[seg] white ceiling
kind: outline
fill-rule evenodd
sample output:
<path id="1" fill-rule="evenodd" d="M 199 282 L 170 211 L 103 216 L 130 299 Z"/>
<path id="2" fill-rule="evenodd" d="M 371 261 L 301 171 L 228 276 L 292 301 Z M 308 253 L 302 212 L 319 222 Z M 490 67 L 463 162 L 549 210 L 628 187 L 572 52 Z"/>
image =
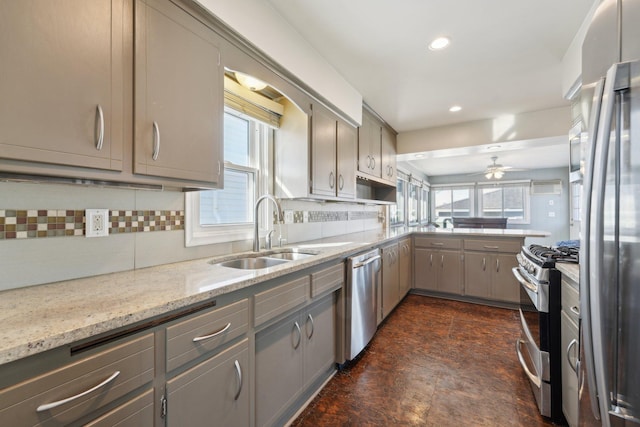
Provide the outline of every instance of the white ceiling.
<path id="1" fill-rule="evenodd" d="M 365 101 L 393 127 L 400 133 L 440 125 L 490 118 L 566 105 L 562 91 L 562 58 L 595 0 L 402 0 L 394 2 L 387 0 L 331 0 L 313 1 L 291 0 L 268 0 L 277 11 L 341 74 L 362 94 Z M 450 37 L 452 42 L 449 48 L 439 52 L 429 51 L 427 44 L 441 34 Z M 490 157 L 471 153 L 472 158 L 466 161 L 485 164 Z M 454 114 L 447 110 L 454 104 L 462 106 L 462 111 Z M 551 157 L 542 155 L 542 162 Z M 512 163 L 519 162 L 514 155 Z M 459 157 L 456 165 L 463 164 Z"/>

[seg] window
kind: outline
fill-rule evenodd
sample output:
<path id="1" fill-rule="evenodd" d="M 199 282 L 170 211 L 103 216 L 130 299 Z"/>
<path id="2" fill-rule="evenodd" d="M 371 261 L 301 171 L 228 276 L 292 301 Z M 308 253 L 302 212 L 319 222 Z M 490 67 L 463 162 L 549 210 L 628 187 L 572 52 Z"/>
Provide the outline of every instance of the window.
<path id="1" fill-rule="evenodd" d="M 391 205 L 389 210 L 390 214 L 390 225 L 395 226 L 405 225 L 406 215 L 406 204 L 407 178 L 404 173 L 398 171 L 397 176 L 396 199 L 396 205 Z"/>
<path id="2" fill-rule="evenodd" d="M 414 179 L 410 179 L 408 186 L 407 206 L 408 220 L 409 225 L 417 225 L 419 221 L 419 209 L 421 190 L 421 182 Z"/>
<path id="3" fill-rule="evenodd" d="M 530 211 L 529 206 L 529 183 L 502 183 L 504 184 L 478 185 L 478 208 L 481 217 L 504 217 L 508 218 L 508 223 L 513 224 L 527 224 L 530 222 L 529 215 Z"/>
<path id="4" fill-rule="evenodd" d="M 450 219 L 454 217 L 470 217 L 474 215 L 473 204 L 474 186 L 460 186 L 434 187 L 432 191 L 433 203 L 433 215 L 432 220 L 442 226 L 445 219 Z"/>
<path id="5" fill-rule="evenodd" d="M 260 176 L 266 173 L 269 162 L 268 157 L 268 148 L 273 136 L 273 130 L 268 126 L 254 119 L 227 108 L 224 117 L 224 189 L 186 193 L 186 246 L 191 246 L 252 238 L 254 215 L 253 207 L 257 197 L 267 192 L 266 183 Z M 260 222 L 265 225 L 268 220 L 267 210 Z"/>

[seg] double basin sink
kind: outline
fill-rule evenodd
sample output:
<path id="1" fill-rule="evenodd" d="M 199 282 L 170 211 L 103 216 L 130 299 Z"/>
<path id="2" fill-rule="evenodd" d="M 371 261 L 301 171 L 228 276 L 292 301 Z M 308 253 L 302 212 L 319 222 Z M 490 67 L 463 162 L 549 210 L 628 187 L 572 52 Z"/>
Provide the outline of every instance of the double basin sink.
<path id="1" fill-rule="evenodd" d="M 317 253 L 311 252 L 304 252 L 294 248 L 288 249 L 266 252 L 259 252 L 249 255 L 244 254 L 240 257 L 222 262 L 212 262 L 213 264 L 231 268 L 249 270 L 267 268 L 292 261 L 304 259 L 318 254 Z"/>

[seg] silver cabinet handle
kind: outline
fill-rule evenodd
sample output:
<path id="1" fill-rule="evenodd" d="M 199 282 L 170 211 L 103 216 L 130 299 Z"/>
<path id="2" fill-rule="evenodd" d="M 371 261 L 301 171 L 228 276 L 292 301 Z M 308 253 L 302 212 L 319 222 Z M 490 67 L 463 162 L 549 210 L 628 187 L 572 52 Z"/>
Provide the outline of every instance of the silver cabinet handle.
<path id="1" fill-rule="evenodd" d="M 311 333 L 309 334 L 307 334 L 308 339 L 311 339 L 314 333 L 315 327 L 313 318 L 310 312 L 307 317 L 307 325 L 310 320 L 311 326 Z"/>
<path id="2" fill-rule="evenodd" d="M 487 258 L 483 257 L 483 261 L 482 268 L 484 272 L 486 269 L 486 259 Z"/>
<path id="3" fill-rule="evenodd" d="M 430 267 L 432 267 L 433 263 L 433 254 L 430 254 Z"/>
<path id="4" fill-rule="evenodd" d="M 540 378 L 536 376 L 529 370 L 523 357 L 521 351 L 521 345 L 525 342 L 519 338 L 516 342 L 516 350 L 519 361 L 524 371 L 531 381 L 536 387 L 540 388 L 541 384 Z"/>
<path id="5" fill-rule="evenodd" d="M 484 245 L 483 247 L 486 249 L 497 249 L 495 250 L 499 249 L 499 246 Z"/>
<path id="6" fill-rule="evenodd" d="M 153 124 L 153 151 L 152 158 L 155 162 L 157 160 L 159 155 L 160 149 L 160 134 L 159 127 L 156 121 L 154 121 Z"/>
<path id="7" fill-rule="evenodd" d="M 330 172 L 329 179 L 330 188 L 332 188 L 333 189 L 335 185 L 335 176 L 333 172 L 334 171 Z"/>
<path id="8" fill-rule="evenodd" d="M 243 387 L 242 372 L 241 367 L 238 360 L 235 360 L 234 365 L 235 367 L 238 386 L 237 391 L 234 397 L 234 400 L 238 400 L 239 397 L 241 393 Z"/>
<path id="9" fill-rule="evenodd" d="M 572 339 L 572 340 L 567 347 L 566 352 L 566 357 L 570 367 L 576 374 L 578 373 L 577 368 L 577 359 L 575 365 L 571 362 L 571 358 L 570 354 L 573 347 L 577 344 L 577 340 L 576 339 Z"/>
<path id="10" fill-rule="evenodd" d="M 38 406 L 36 410 L 37 412 L 41 412 L 49 410 L 65 404 L 80 398 L 94 392 L 99 389 L 104 387 L 110 383 L 118 377 L 121 371 L 115 371 L 112 375 L 97 385 L 91 388 L 73 396 L 54 402 Z"/>
<path id="11" fill-rule="evenodd" d="M 95 128 L 97 136 L 96 137 L 96 148 L 99 152 L 103 148 L 104 136 L 104 116 L 102 108 L 100 104 L 98 104 L 96 110 L 96 124 Z"/>
<path id="12" fill-rule="evenodd" d="M 500 264 L 499 259 L 496 259 L 496 272 L 499 272 L 500 270 Z"/>
<path id="13" fill-rule="evenodd" d="M 299 346 L 301 342 L 301 329 L 297 321 L 294 323 L 294 327 L 297 331 L 298 337 L 298 339 L 295 345 L 294 344 L 294 349 L 297 349 Z"/>
<path id="14" fill-rule="evenodd" d="M 338 182 L 339 184 L 339 189 L 342 190 L 344 186 L 344 179 L 342 175 L 343 174 L 339 174 Z"/>
<path id="15" fill-rule="evenodd" d="M 372 156 L 372 169 L 375 169 L 376 165 L 376 161 L 375 157 Z"/>
<path id="16" fill-rule="evenodd" d="M 432 246 L 442 246 L 445 244 L 442 242 L 432 242 L 432 244 L 431 242 Z"/>
<path id="17" fill-rule="evenodd" d="M 444 255 L 442 255 L 441 258 L 441 268 L 445 267 L 444 266 Z"/>
<path id="18" fill-rule="evenodd" d="M 231 326 L 231 323 L 226 323 L 228 324 L 219 330 L 210 334 L 203 336 L 196 337 L 192 339 L 193 342 L 197 342 L 210 339 L 220 335 L 227 331 Z"/>
<path id="19" fill-rule="evenodd" d="M 579 316 L 580 314 L 579 308 L 577 306 L 573 306 L 569 309 L 576 315 Z"/>

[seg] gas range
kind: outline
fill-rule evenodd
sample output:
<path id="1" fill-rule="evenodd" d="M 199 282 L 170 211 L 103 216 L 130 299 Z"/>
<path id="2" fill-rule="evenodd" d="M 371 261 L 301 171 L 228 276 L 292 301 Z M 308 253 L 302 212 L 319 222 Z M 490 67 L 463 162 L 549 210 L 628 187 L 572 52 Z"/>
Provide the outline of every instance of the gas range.
<path id="1" fill-rule="evenodd" d="M 554 268 L 557 262 L 565 262 L 578 263 L 579 248 L 563 246 L 555 248 L 539 245 L 531 245 L 529 246 L 523 246 L 520 253 L 516 255 L 517 260 L 521 271 L 531 279 L 538 283 L 549 283 L 549 269 Z"/>

